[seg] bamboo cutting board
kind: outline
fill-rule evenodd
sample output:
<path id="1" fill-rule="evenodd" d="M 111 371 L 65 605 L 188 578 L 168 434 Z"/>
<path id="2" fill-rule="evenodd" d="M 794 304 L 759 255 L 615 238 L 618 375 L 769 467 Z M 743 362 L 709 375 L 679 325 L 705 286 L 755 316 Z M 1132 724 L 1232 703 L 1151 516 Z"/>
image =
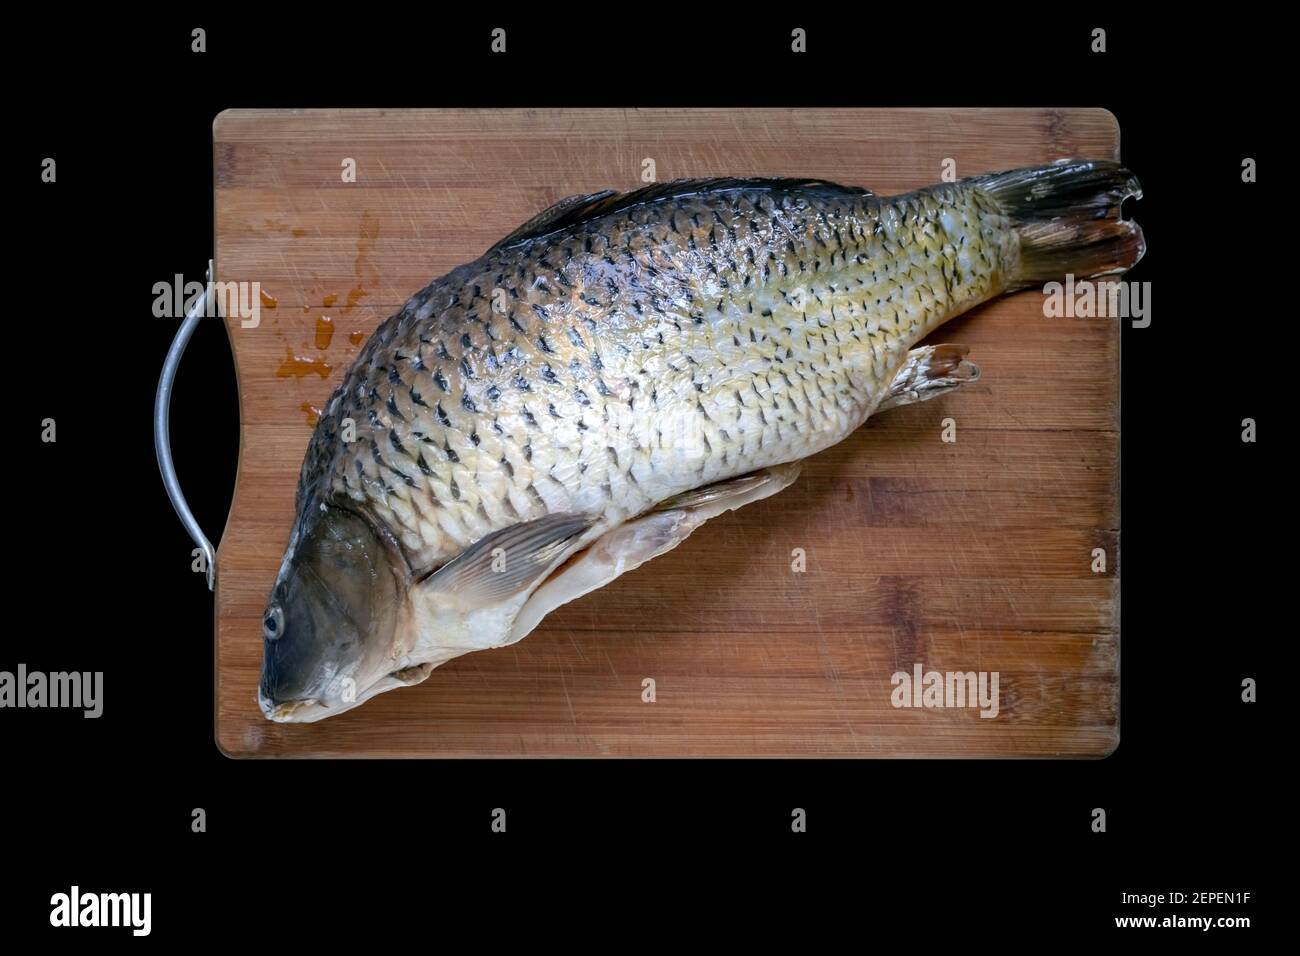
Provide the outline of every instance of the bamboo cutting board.
<path id="1" fill-rule="evenodd" d="M 638 187 L 649 160 L 656 180 L 711 176 L 808 176 L 893 194 L 937 182 L 950 158 L 959 177 L 1069 157 L 1118 158 L 1119 130 L 1105 110 L 820 110 L 226 111 L 215 122 L 215 279 L 262 284 L 261 323 L 254 329 L 227 318 L 240 389 L 241 451 L 237 484 L 217 563 L 217 742 L 226 754 L 242 756 L 603 756 L 950 756 L 1105 755 L 1118 744 L 1118 325 L 1115 319 L 1045 318 L 1037 290 L 995 301 L 941 328 L 930 340 L 966 343 L 984 376 L 945 398 L 880 414 L 847 440 L 807 461 L 797 484 L 776 496 L 714 519 L 676 549 L 552 614 L 523 642 L 454 659 L 419 686 L 387 693 L 337 718 L 309 725 L 276 725 L 263 719 L 254 700 L 261 655 L 260 618 L 290 532 L 297 475 L 315 417 L 369 333 L 431 279 L 476 256 L 524 221 L 565 195 Z M 895 708 L 891 675 L 923 670 L 999 672 L 1000 713 L 982 719 L 976 709 Z M 1092 571 L 1094 548 L 1106 551 L 1107 571 Z M 946 418 L 955 422 L 956 443 L 940 440 Z M 355 161 L 356 182 L 343 182 L 344 161 Z"/>

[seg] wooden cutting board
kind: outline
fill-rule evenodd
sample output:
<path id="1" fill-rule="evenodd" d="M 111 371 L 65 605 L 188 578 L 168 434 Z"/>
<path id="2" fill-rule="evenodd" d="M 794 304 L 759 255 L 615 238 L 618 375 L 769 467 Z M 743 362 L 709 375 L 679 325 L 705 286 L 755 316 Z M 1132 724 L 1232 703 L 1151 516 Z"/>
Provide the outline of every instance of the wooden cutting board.
<path id="1" fill-rule="evenodd" d="M 1118 744 L 1118 325 L 1115 320 L 1043 317 L 1042 295 L 1034 290 L 988 304 L 940 329 L 931 340 L 966 343 L 983 379 L 937 401 L 882 413 L 847 440 L 807 461 L 798 483 L 775 497 L 712 520 L 679 548 L 552 614 L 535 633 L 510 648 L 475 653 L 446 664 L 416 687 L 385 694 L 342 716 L 310 725 L 272 725 L 254 702 L 261 655 L 260 618 L 290 531 L 296 478 L 315 416 L 371 331 L 415 292 L 562 197 L 606 188 L 635 189 L 652 159 L 655 179 L 714 176 L 809 176 L 893 194 L 937 182 L 950 158 L 959 177 L 1070 157 L 1118 158 L 1119 130 L 1105 110 L 586 110 L 226 111 L 214 122 L 216 279 L 262 283 L 260 326 L 227 319 L 240 388 L 241 460 L 229 521 L 219 544 L 217 582 L 217 741 L 227 755 L 432 756 L 440 755 L 877 756 L 1105 755 Z M 924 670 L 999 672 L 1000 710 L 992 719 L 973 709 L 895 708 L 891 675 Z M 944 418 L 955 421 L 956 443 L 940 440 Z M 1107 571 L 1093 572 L 1093 549 L 1105 548 Z M 356 182 L 345 183 L 340 172 L 355 160 Z M 797 548 L 806 555 L 806 571 L 792 570 Z"/>

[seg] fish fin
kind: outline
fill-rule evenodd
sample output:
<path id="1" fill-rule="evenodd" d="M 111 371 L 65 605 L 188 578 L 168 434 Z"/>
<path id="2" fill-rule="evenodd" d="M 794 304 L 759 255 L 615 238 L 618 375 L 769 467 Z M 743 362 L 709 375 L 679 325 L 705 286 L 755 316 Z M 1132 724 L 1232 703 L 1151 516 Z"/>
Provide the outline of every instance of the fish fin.
<path id="1" fill-rule="evenodd" d="M 597 206 L 605 200 L 619 194 L 613 190 L 605 190 L 588 195 L 573 195 L 560 200 L 533 217 L 489 248 L 489 253 L 532 237 L 549 233 L 557 229 L 572 216 L 581 217 L 584 210 Z"/>
<path id="2" fill-rule="evenodd" d="M 895 376 L 888 391 L 876 408 L 876 412 L 932 399 L 980 378 L 980 368 L 964 358 L 970 349 L 965 345 L 942 344 L 912 349 Z"/>
<path id="3" fill-rule="evenodd" d="M 862 196 L 871 196 L 871 191 L 861 187 L 849 187 L 823 180 L 802 178 L 705 178 L 701 179 L 681 179 L 653 184 L 625 193 L 608 190 L 584 196 L 572 196 L 561 200 L 528 221 L 491 247 L 489 253 L 605 215 L 624 210 L 633 206 L 708 192 L 742 189 L 773 190 L 810 189 Z"/>
<path id="4" fill-rule="evenodd" d="M 699 523 L 721 514 L 773 495 L 783 490 L 794 482 L 802 471 L 802 459 L 766 468 L 704 487 L 667 500 L 678 500 L 677 509 L 688 510 L 697 517 Z"/>
<path id="5" fill-rule="evenodd" d="M 1114 161 L 1063 160 L 1051 165 L 1023 168 L 976 179 L 981 189 L 992 197 L 1013 222 L 1020 241 L 1019 261 L 1009 277 L 1009 288 L 1021 288 L 1063 278 L 1068 274 L 1086 278 L 1123 273 L 1134 266 L 1146 253 L 1142 229 L 1135 222 L 1119 218 L 1123 199 L 1142 197 L 1140 185 L 1133 173 Z"/>
<path id="6" fill-rule="evenodd" d="M 453 595 L 462 607 L 469 608 L 488 606 L 524 591 L 552 569 L 557 562 L 595 522 L 591 517 L 579 514 L 559 513 L 504 528 L 485 536 L 456 557 L 421 580 L 420 586 Z"/>
<path id="7" fill-rule="evenodd" d="M 787 486 L 797 477 L 801 466 L 801 462 L 792 462 L 703 486 L 671 497 L 660 502 L 653 510 L 658 511 L 697 507 L 720 499 L 734 499 L 745 495 L 753 489 L 776 482 L 780 485 L 767 494 L 774 493 Z"/>
<path id="8" fill-rule="evenodd" d="M 517 615 L 508 642 L 513 643 L 530 633 L 545 616 L 558 607 L 607 584 L 623 574 L 676 547 L 709 518 L 780 492 L 797 478 L 802 462 L 794 462 L 766 469 L 697 490 L 712 492 L 708 496 L 689 500 L 688 495 L 678 496 L 682 501 L 696 500 L 695 506 L 658 509 L 620 525 L 597 539 L 549 578 L 530 596 Z"/>

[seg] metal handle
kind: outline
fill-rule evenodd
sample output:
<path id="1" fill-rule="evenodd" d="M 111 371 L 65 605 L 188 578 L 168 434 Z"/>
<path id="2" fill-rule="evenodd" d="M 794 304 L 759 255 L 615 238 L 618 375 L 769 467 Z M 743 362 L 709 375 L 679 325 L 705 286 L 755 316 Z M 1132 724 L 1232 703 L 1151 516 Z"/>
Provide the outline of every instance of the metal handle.
<path id="1" fill-rule="evenodd" d="M 194 306 L 186 315 L 173 341 L 165 359 L 157 390 L 154 411 L 154 434 L 156 453 L 164 485 L 171 503 L 189 535 L 202 551 L 206 561 L 208 588 L 214 590 L 216 563 L 214 549 L 195 519 L 183 495 L 175 469 L 170 448 L 169 420 L 170 404 L 173 383 L 181 358 L 192 335 L 205 313 L 207 300 L 212 288 L 213 262 L 209 260 L 204 290 Z"/>

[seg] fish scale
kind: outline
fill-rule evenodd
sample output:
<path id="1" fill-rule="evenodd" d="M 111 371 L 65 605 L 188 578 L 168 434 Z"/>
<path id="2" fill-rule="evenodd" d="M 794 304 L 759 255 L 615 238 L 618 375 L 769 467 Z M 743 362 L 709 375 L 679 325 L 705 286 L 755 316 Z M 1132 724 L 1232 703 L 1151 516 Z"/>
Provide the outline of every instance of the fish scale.
<path id="1" fill-rule="evenodd" d="M 724 189 L 656 200 L 493 251 L 431 283 L 377 330 L 324 410 L 303 467 L 299 502 L 339 494 L 367 507 L 394 532 L 416 567 L 434 567 L 494 530 L 556 512 L 593 512 L 613 524 L 686 490 L 815 453 L 843 438 L 867 417 L 912 346 L 943 319 L 1002 291 L 1004 266 L 1016 255 L 1012 223 L 977 186 L 959 182 L 887 199 L 832 185 Z M 345 418 L 355 421 L 355 442 L 339 441 Z"/>

